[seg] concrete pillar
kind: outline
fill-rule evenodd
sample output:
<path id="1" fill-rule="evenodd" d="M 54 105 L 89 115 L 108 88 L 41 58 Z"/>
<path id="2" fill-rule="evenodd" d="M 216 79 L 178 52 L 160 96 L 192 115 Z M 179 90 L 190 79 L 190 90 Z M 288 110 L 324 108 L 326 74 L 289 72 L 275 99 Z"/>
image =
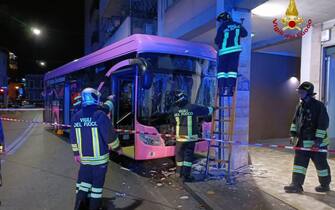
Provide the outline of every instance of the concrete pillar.
<path id="1" fill-rule="evenodd" d="M 166 5 L 164 0 L 158 0 L 157 12 L 158 14 L 157 13 L 158 18 L 157 23 L 158 24 L 157 27 L 157 35 L 159 36 L 163 36 L 164 34 L 164 19 L 165 15 Z"/>
<path id="2" fill-rule="evenodd" d="M 314 84 L 317 95 L 316 97 L 320 99 L 321 87 L 321 59 L 322 53 L 321 40 L 321 36 L 322 24 L 317 24 L 312 26 L 309 32 L 304 35 L 302 39 L 301 62 L 301 75 L 300 80 L 301 82 L 308 81 L 312 82 Z"/>
<path id="3" fill-rule="evenodd" d="M 239 9 L 233 9 L 233 1 L 229 0 L 217 0 L 217 15 L 224 11 L 228 11 L 231 12 L 232 16 L 235 21 L 240 22 L 243 17 L 244 21 L 243 25 L 249 33 L 248 37 L 241 39 L 242 51 L 240 55 L 239 69 L 239 73 L 241 76 L 238 81 L 237 103 L 236 106 L 236 115 L 235 128 L 233 140 L 236 141 L 240 141 L 244 143 L 249 143 L 249 118 L 250 96 L 250 75 L 251 53 L 251 13 L 249 10 Z M 235 170 L 239 168 L 244 167 L 248 165 L 248 151 L 246 147 L 242 147 L 237 145 L 233 145 L 231 161 L 232 170 Z"/>
<path id="4" fill-rule="evenodd" d="M 242 51 L 240 55 L 239 68 L 239 74 L 241 75 L 238 80 L 237 102 L 236 107 L 236 113 L 235 130 L 234 141 L 239 141 L 245 143 L 249 143 L 249 124 L 250 102 L 250 83 L 251 49 L 251 33 L 252 29 L 251 18 L 251 12 L 248 10 L 233 10 L 232 15 L 234 20 L 240 22 L 240 18 L 244 18 L 243 26 L 245 27 L 248 32 L 248 37 L 241 39 Z M 233 169 L 237 169 L 248 165 L 248 152 L 247 147 L 243 147 L 235 145 L 232 152 L 232 165 Z"/>

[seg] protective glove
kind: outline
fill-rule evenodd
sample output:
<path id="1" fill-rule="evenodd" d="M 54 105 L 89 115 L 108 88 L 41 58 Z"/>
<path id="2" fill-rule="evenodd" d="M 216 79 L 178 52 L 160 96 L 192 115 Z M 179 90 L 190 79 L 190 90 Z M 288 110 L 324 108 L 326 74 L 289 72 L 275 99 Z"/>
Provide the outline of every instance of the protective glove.
<path id="1" fill-rule="evenodd" d="M 80 164 L 80 160 L 81 160 L 79 155 L 75 156 L 74 157 L 74 161 L 79 164 Z"/>
<path id="2" fill-rule="evenodd" d="M 317 138 L 314 140 L 314 144 L 312 145 L 312 149 L 319 149 L 321 144 L 323 140 L 324 139 L 318 138 Z"/>
<path id="3" fill-rule="evenodd" d="M 291 137 L 290 139 L 290 143 L 292 146 L 296 146 L 298 142 L 298 138 L 296 137 Z"/>
<path id="4" fill-rule="evenodd" d="M 122 149 L 119 149 L 115 151 L 118 155 L 122 155 L 123 154 Z"/>
<path id="5" fill-rule="evenodd" d="M 108 146 L 109 150 L 113 151 L 117 153 L 119 154 L 117 155 L 121 155 L 122 154 L 122 150 L 121 147 L 120 147 L 113 149 L 112 144 L 111 142 L 109 145 L 108 143 Z"/>
<path id="6" fill-rule="evenodd" d="M 109 100 L 113 102 L 115 99 L 115 95 L 109 95 L 107 98 L 107 100 Z"/>

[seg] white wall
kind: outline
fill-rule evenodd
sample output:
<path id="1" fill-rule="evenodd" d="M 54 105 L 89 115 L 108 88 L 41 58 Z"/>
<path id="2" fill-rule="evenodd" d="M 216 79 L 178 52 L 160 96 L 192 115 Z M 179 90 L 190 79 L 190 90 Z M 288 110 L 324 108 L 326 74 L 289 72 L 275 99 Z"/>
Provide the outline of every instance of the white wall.
<path id="1" fill-rule="evenodd" d="M 174 5 L 170 8 L 168 10 L 165 16 L 164 29 L 165 34 L 167 35 L 172 34 L 187 22 L 200 14 L 216 4 L 216 0 L 205 0 L 207 1 L 199 0 L 181 0 Z M 181 12 L 181 11 L 185 11 L 186 12 Z"/>
<path id="2" fill-rule="evenodd" d="M 302 40 L 301 61 L 301 75 L 300 80 L 301 82 L 308 81 L 312 82 L 315 87 L 315 91 L 317 94 L 316 98 L 320 99 L 321 87 L 321 58 L 322 54 L 321 41 L 321 34 L 322 24 L 316 24 L 311 27 L 309 32 L 303 36 Z"/>
<path id="3" fill-rule="evenodd" d="M 206 43 L 210 43 L 213 37 L 207 36 L 201 36 L 206 33 L 212 29 L 215 29 L 216 5 L 217 0 L 182 0 L 173 5 L 168 9 L 164 3 L 164 0 L 158 0 L 158 35 L 163 36 L 182 39 L 188 40 L 192 40 L 194 38 L 201 42 Z"/>
<path id="4" fill-rule="evenodd" d="M 129 17 L 127 17 L 115 33 L 106 43 L 105 46 L 116 42 L 131 35 L 131 18 Z"/>

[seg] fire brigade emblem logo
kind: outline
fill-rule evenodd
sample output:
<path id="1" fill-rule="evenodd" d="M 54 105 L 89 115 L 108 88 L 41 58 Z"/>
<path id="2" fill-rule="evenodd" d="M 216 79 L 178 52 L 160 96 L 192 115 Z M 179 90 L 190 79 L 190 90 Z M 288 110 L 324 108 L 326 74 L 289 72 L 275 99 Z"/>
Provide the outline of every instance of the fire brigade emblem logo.
<path id="1" fill-rule="evenodd" d="M 300 38 L 306 34 L 309 30 L 312 25 L 312 21 L 310 18 L 307 22 L 307 24 L 305 28 L 303 28 L 304 19 L 299 14 L 296 4 L 295 0 L 290 0 L 290 2 L 285 14 L 281 19 L 281 22 L 283 26 L 284 27 L 280 28 L 278 23 L 278 19 L 274 18 L 273 23 L 274 31 L 279 34 L 283 36 L 287 39 L 298 38 Z"/>

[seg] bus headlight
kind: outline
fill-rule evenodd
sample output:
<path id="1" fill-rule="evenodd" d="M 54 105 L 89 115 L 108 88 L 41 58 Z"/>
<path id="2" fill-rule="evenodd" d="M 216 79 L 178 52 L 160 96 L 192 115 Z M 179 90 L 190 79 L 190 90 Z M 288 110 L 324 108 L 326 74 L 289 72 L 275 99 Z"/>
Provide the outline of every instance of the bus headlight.
<path id="1" fill-rule="evenodd" d="M 144 134 L 140 134 L 140 140 L 146 144 L 149 145 L 155 146 L 159 146 L 161 145 L 161 141 L 159 136 L 151 136 Z"/>

